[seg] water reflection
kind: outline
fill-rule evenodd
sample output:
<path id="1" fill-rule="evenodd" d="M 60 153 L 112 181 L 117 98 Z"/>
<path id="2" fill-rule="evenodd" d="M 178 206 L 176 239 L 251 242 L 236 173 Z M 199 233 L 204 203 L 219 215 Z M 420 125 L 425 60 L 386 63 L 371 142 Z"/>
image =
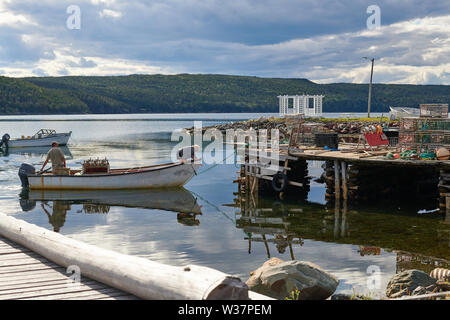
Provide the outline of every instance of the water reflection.
<path id="1" fill-rule="evenodd" d="M 7 148 L 0 148 L 0 156 L 3 157 L 7 157 L 11 154 L 26 155 L 31 156 L 36 155 L 40 156 L 45 155 L 47 154 L 51 147 L 49 146 L 47 147 L 29 147 Z M 70 150 L 67 146 L 60 146 L 59 148 L 62 150 L 66 158 L 66 159 L 70 160 L 74 158 Z"/>
<path id="2" fill-rule="evenodd" d="M 200 225 L 200 221 L 195 217 L 200 214 L 201 216 L 201 213 L 194 213 L 190 212 L 192 213 L 178 213 L 177 216 L 177 220 L 180 224 L 188 226 L 196 226 Z"/>
<path id="3" fill-rule="evenodd" d="M 71 210 L 71 205 L 78 204 L 82 204 L 82 210 L 77 213 L 83 212 L 86 214 L 105 214 L 109 213 L 111 207 L 123 207 L 153 209 L 169 211 L 177 213 L 177 221 L 183 225 L 192 226 L 198 226 L 200 222 L 197 216 L 202 214 L 201 207 L 191 193 L 183 188 L 178 188 L 174 189 L 148 190 L 114 190 L 106 191 L 48 190 L 23 190 L 20 196 L 20 206 L 24 212 L 33 210 L 36 206 L 36 202 L 41 202 L 41 207 L 47 216 L 55 232 L 59 232 L 65 222 L 67 212 Z"/>
<path id="4" fill-rule="evenodd" d="M 360 246 L 358 252 L 361 257 L 370 255 L 377 256 L 384 252 L 392 252 L 397 254 L 397 269 L 404 269 L 414 267 L 429 272 L 438 265 L 450 267 L 450 218 L 442 214 L 419 215 L 401 211 L 386 210 L 372 206 L 372 209 L 348 208 L 346 203 L 341 204 L 337 203 L 330 207 L 321 204 L 306 202 L 300 204 L 296 202 L 291 203 L 284 201 L 283 203 L 259 197 L 256 204 L 236 199 L 235 203 L 239 210 L 236 214 L 236 227 L 243 230 L 246 235 L 242 238 L 248 242 L 248 253 L 250 254 L 254 243 L 263 243 L 268 259 L 276 249 L 277 254 L 289 254 L 289 258 L 293 260 L 299 257 L 294 256 L 295 247 L 301 247 L 306 239 L 310 240 L 340 244 L 347 244 Z M 338 245 L 335 250 L 340 250 Z"/>
<path id="5" fill-rule="evenodd" d="M 70 203 L 67 201 L 60 201 L 56 200 L 52 202 L 51 206 L 48 201 L 43 201 L 41 204 L 43 211 L 47 214 L 48 218 L 49 224 L 53 226 L 53 231 L 59 232 L 61 228 L 64 224 L 66 220 L 66 215 L 67 211 L 71 209 Z"/>

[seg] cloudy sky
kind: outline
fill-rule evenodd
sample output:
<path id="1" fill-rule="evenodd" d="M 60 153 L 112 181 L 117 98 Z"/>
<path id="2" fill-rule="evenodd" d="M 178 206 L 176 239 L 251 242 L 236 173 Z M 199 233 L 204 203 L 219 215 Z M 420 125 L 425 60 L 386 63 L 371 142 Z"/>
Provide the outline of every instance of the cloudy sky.
<path id="1" fill-rule="evenodd" d="M 425 84 L 450 84 L 450 2 L 439 0 L 387 0 L 383 1 L 343 0 L 88 0 L 0 0 L 0 74 L 15 77 L 29 76 L 100 75 L 202 73 L 305 78 L 321 83 L 340 82 L 362 83 L 368 81 L 370 70 L 369 62 L 361 57 L 375 57 L 374 82 Z M 367 22 L 375 23 L 374 11 L 366 12 L 371 4 L 380 7 L 380 28 L 368 28 Z M 80 16 L 67 8 L 75 5 L 80 9 Z"/>

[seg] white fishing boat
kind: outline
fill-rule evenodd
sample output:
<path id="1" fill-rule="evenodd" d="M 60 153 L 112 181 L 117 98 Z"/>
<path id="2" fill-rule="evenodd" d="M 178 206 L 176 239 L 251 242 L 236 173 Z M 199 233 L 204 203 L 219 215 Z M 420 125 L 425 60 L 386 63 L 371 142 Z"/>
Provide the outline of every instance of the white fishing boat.
<path id="1" fill-rule="evenodd" d="M 405 117 L 419 117 L 420 113 L 420 109 L 416 108 L 404 107 L 391 107 L 390 105 L 390 120 L 394 120 Z"/>
<path id="2" fill-rule="evenodd" d="M 4 134 L 1 143 L 0 141 L 0 145 L 5 144 L 8 148 L 29 147 L 50 147 L 53 142 L 57 142 L 61 147 L 67 144 L 72 132 L 64 133 L 58 133 L 52 129 L 41 129 L 32 136 L 22 136 L 21 138 L 11 139 L 10 138 L 9 134 Z"/>
<path id="3" fill-rule="evenodd" d="M 34 167 L 27 164 L 22 164 L 19 173 L 23 186 L 31 189 L 64 190 L 102 190 L 125 189 L 142 189 L 159 188 L 180 187 L 187 183 L 197 172 L 199 164 L 191 162 L 180 161 L 150 166 L 129 168 L 113 169 L 108 168 L 107 172 L 101 172 L 87 173 L 82 170 L 71 170 L 67 168 L 65 174 L 39 173 L 34 173 Z"/>

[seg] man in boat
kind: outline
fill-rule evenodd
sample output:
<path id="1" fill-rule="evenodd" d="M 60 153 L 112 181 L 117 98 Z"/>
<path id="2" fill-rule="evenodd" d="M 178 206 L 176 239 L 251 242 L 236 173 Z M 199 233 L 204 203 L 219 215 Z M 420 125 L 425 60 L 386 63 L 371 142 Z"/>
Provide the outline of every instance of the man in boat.
<path id="1" fill-rule="evenodd" d="M 47 157 L 41 169 L 41 172 L 50 160 L 52 164 L 52 173 L 55 174 L 57 169 L 57 168 L 61 168 L 66 167 L 66 162 L 64 154 L 62 150 L 58 147 L 58 143 L 56 141 L 52 142 L 52 147 L 49 151 L 47 155 Z"/>

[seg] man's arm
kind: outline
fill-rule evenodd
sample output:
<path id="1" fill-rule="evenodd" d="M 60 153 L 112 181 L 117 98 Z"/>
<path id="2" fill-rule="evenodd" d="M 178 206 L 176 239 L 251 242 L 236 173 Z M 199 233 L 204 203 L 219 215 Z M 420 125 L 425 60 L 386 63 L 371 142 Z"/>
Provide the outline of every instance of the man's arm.
<path id="1" fill-rule="evenodd" d="M 43 163 L 41 170 L 39 171 L 42 171 L 49 161 L 50 159 L 50 157 L 51 149 L 47 154 L 46 161 L 45 159 L 44 165 Z"/>
<path id="2" fill-rule="evenodd" d="M 48 156 L 41 168 L 40 171 L 43 171 L 44 167 L 47 165 L 49 158 L 48 160 Z"/>
<path id="3" fill-rule="evenodd" d="M 49 212 L 47 210 L 44 205 L 44 203 L 41 203 L 41 206 L 44 211 L 48 216 L 50 219 L 51 217 L 51 216 Z"/>

